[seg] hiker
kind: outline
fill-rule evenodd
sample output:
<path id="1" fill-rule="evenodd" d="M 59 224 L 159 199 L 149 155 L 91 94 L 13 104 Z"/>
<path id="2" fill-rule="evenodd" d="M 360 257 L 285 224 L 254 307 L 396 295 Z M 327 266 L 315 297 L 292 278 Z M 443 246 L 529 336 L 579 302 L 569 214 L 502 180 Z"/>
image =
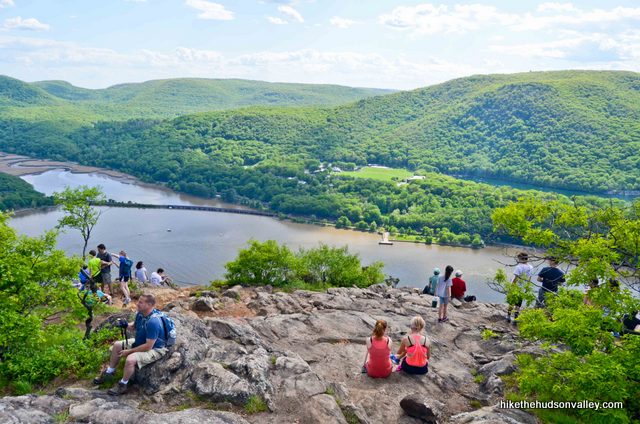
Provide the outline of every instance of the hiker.
<path id="1" fill-rule="evenodd" d="M 98 377 L 93 380 L 94 384 L 99 385 L 113 379 L 118 364 L 121 358 L 126 358 L 123 376 L 116 386 L 107 392 L 111 395 L 121 395 L 127 392 L 129 379 L 133 376 L 136 365 L 139 369 L 160 359 L 167 353 L 165 328 L 161 317 L 153 313 L 156 301 L 154 296 L 150 294 L 143 294 L 137 302 L 137 311 L 134 323 L 128 323 L 124 322 L 123 327 L 129 330 L 135 329 L 135 337 L 124 341 L 116 341 L 111 348 L 109 367 Z"/>
<path id="2" fill-rule="evenodd" d="M 94 294 L 98 297 L 99 301 L 103 302 L 109 305 L 113 304 L 112 303 L 112 297 L 103 292 L 95 287 L 95 283 L 93 283 L 89 268 L 87 265 L 83 265 L 78 275 L 80 283 L 78 289 L 80 292 L 88 290 L 90 294 Z"/>
<path id="3" fill-rule="evenodd" d="M 118 255 L 119 265 L 119 274 L 118 281 L 119 281 L 121 290 L 125 298 L 122 305 L 126 305 L 131 302 L 130 293 L 128 286 L 128 283 L 131 278 L 131 269 L 133 264 L 132 260 L 128 258 L 126 252 L 123 250 L 121 250 Z"/>
<path id="4" fill-rule="evenodd" d="M 429 278 L 428 283 L 423 290 L 423 294 L 434 295 L 435 295 L 435 291 L 438 279 L 438 277 L 440 273 L 440 269 L 436 267 L 436 268 L 433 269 L 433 275 Z"/>
<path id="5" fill-rule="evenodd" d="M 158 268 L 157 271 L 151 274 L 150 281 L 151 285 L 156 286 L 160 286 L 164 284 L 170 287 L 175 289 L 177 287 L 172 282 L 171 278 L 165 275 L 164 276 L 164 271 L 162 268 Z"/>
<path id="6" fill-rule="evenodd" d="M 111 275 L 111 264 L 115 264 L 113 261 L 112 255 L 107 251 L 104 244 L 97 245 L 98 251 L 97 257 L 101 260 L 101 267 L 100 271 L 101 279 L 101 289 L 104 293 L 105 289 L 105 285 L 108 287 L 110 296 L 113 296 L 112 284 Z"/>
<path id="7" fill-rule="evenodd" d="M 558 268 L 558 259 L 549 256 L 547 259 L 549 266 L 542 269 L 538 275 L 538 281 L 542 282 L 542 286 L 539 291 L 536 303 L 536 307 L 545 307 L 547 293 L 557 293 L 559 285 L 565 281 L 564 272 Z"/>
<path id="8" fill-rule="evenodd" d="M 428 373 L 428 363 L 430 356 L 430 349 L 429 351 L 430 342 L 427 336 L 420 334 L 425 326 L 425 322 L 421 316 L 415 316 L 411 321 L 410 333 L 402 338 L 400 346 L 397 353 L 397 357 L 400 363 L 396 370 L 405 372 L 409 374 L 415 374 L 419 375 Z"/>
<path id="9" fill-rule="evenodd" d="M 519 289 L 514 293 L 507 293 L 507 301 L 508 305 L 507 318 L 507 322 L 511 322 L 511 315 L 514 311 L 514 321 L 518 318 L 520 310 L 522 306 L 523 300 L 521 293 L 522 289 L 530 282 L 534 273 L 532 265 L 528 263 L 529 257 L 527 252 L 520 252 L 517 256 L 518 263 L 513 271 L 514 277 L 511 283 Z"/>
<path id="10" fill-rule="evenodd" d="M 377 320 L 371 336 L 366 341 L 367 351 L 364 362 L 363 369 L 371 378 L 386 378 L 391 374 L 393 367 L 390 357 L 392 343 L 390 338 L 386 336 L 387 324 L 385 320 Z"/>
<path id="11" fill-rule="evenodd" d="M 451 265 L 447 265 L 445 269 L 445 274 L 438 277 L 435 295 L 438 296 L 440 304 L 438 311 L 438 322 L 444 322 L 448 321 L 447 312 L 447 306 L 451 298 L 451 290 L 452 282 L 451 277 L 453 273 L 453 268 Z"/>
<path id="12" fill-rule="evenodd" d="M 640 334 L 640 311 L 635 311 L 634 313 L 627 315 L 623 316 L 623 332 L 629 334 L 633 334 L 637 335 Z"/>
<path id="13" fill-rule="evenodd" d="M 452 299 L 456 299 L 461 302 L 465 300 L 466 285 L 465 281 L 461 278 L 463 274 L 461 270 L 456 270 L 454 274 L 456 276 L 452 280 L 451 295 Z"/>
<path id="14" fill-rule="evenodd" d="M 90 258 L 88 262 L 89 276 L 96 282 L 101 280 L 100 271 L 101 273 L 101 260 L 98 258 L 95 250 L 90 250 L 89 253 Z"/>
<path id="15" fill-rule="evenodd" d="M 143 262 L 139 260 L 136 264 L 136 268 L 135 275 L 136 280 L 141 283 L 146 284 L 148 281 L 147 269 L 145 268 Z"/>

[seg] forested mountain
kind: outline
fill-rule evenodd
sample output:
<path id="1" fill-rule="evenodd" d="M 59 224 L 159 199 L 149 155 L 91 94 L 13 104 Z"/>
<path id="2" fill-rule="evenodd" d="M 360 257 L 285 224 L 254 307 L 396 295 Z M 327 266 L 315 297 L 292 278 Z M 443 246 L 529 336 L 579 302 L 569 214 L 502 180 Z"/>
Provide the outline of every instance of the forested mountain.
<path id="1" fill-rule="evenodd" d="M 42 206 L 49 205 L 53 205 L 53 200 L 34 190 L 30 184 L 18 177 L 0 173 L 0 212 L 3 211 Z"/>
<path id="2" fill-rule="evenodd" d="M 69 160 L 116 169 L 190 193 L 206 196 L 221 194 L 228 200 L 244 199 L 280 212 L 311 215 L 334 220 L 343 216 L 354 223 L 393 225 L 411 231 L 448 230 L 488 236 L 491 232 L 490 211 L 523 192 L 469 183 L 438 175 L 442 173 L 487 176 L 557 188 L 569 188 L 594 192 L 640 189 L 640 74 L 628 72 L 566 71 L 468 77 L 422 89 L 379 96 L 336 107 L 254 107 L 186 115 L 170 119 L 135 119 L 70 125 L 54 113 L 64 107 L 30 106 L 24 102 L 70 102 L 54 95 L 70 98 L 95 95 L 57 83 L 41 83 L 31 91 L 21 85 L 24 95 L 4 98 L 22 99 L 21 116 L 0 118 L 0 149 L 45 158 Z M 429 178 L 400 187 L 388 182 L 355 180 L 317 171 L 321 161 L 345 168 L 372 163 L 420 171 Z M 154 98 L 153 91 L 142 90 L 141 98 Z M 125 93 L 123 87 L 113 87 L 113 93 Z M 77 100 L 74 107 L 86 100 Z"/>
<path id="3" fill-rule="evenodd" d="M 24 117 L 38 117 L 24 108 L 37 107 L 42 115 L 54 119 L 57 110 L 58 117 L 70 121 L 118 120 L 136 118 L 163 118 L 198 112 L 227 109 L 258 105 L 279 106 L 337 105 L 381 94 L 389 94 L 391 90 L 346 87 L 334 85 L 296 84 L 230 79 L 169 79 L 117 85 L 104 89 L 87 89 L 74 86 L 64 81 L 46 81 L 27 83 L 8 77 L 0 76 L 0 105 L 10 107 L 0 112 L 0 116 L 19 118 Z"/>

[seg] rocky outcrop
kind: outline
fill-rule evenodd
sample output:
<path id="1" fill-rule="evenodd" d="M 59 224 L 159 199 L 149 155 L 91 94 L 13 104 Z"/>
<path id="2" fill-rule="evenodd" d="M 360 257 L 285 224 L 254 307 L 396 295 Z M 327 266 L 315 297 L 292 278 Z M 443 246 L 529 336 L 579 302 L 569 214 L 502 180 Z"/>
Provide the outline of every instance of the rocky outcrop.
<path id="1" fill-rule="evenodd" d="M 120 398 L 108 396 L 105 391 L 67 388 L 49 396 L 26 396 L 0 399 L 0 422 L 48 422 L 65 414 L 70 422 L 114 423 L 121 422 L 308 423 L 510 422 L 515 423 L 536 422 L 530 415 L 521 411 L 502 411 L 491 407 L 502 397 L 503 385 L 500 376 L 514 371 L 515 351 L 537 352 L 537 346 L 522 344 L 514 335 L 514 327 L 504 321 L 505 306 L 479 303 L 450 310 L 450 322 L 439 325 L 430 297 L 421 296 L 415 289 L 392 289 L 383 284 L 366 289 L 334 288 L 322 293 L 299 291 L 289 294 L 272 291 L 268 288 L 246 289 L 235 287 L 220 294 L 200 292 L 195 296 L 182 295 L 174 300 L 165 296 L 168 314 L 174 318 L 179 333 L 178 342 L 162 360 L 137 372 L 132 393 Z M 360 372 L 365 353 L 365 339 L 369 336 L 376 319 L 386 319 L 395 349 L 414 315 L 421 315 L 427 322 L 426 332 L 431 340 L 430 370 L 426 376 L 410 376 L 394 372 L 388 379 L 372 379 Z M 499 336 L 484 341 L 481 334 L 486 328 Z M 206 299 L 216 300 L 209 309 Z M 478 404 L 487 407 L 474 410 Z"/>

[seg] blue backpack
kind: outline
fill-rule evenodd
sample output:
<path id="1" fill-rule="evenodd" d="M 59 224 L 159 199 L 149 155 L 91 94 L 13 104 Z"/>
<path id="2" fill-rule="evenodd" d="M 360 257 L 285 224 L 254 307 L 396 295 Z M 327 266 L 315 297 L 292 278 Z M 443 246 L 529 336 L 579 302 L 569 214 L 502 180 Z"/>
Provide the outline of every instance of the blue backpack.
<path id="1" fill-rule="evenodd" d="M 165 346 L 168 347 L 173 346 L 176 342 L 177 337 L 177 333 L 173 319 L 168 316 L 163 312 L 156 309 L 154 309 L 152 313 L 151 317 L 156 316 L 160 318 L 162 322 L 166 338 L 165 342 Z"/>

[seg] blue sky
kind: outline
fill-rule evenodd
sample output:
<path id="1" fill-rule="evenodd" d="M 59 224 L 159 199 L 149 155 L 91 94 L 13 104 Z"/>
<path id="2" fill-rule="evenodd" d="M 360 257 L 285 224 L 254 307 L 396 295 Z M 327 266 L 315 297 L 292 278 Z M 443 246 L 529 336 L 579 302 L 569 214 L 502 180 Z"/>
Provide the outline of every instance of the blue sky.
<path id="1" fill-rule="evenodd" d="M 370 0 L 56 0 L 0 0 L 0 73 L 26 80 L 62 79 L 83 87 L 100 88 L 119 83 L 178 77 L 239 78 L 289 82 L 322 83 L 401 89 L 411 89 L 473 74 L 521 72 L 532 70 L 578 69 L 616 69 L 640 71 L 640 2 L 627 0 L 558 2 L 538 1 L 442 1 L 438 2 Z"/>

